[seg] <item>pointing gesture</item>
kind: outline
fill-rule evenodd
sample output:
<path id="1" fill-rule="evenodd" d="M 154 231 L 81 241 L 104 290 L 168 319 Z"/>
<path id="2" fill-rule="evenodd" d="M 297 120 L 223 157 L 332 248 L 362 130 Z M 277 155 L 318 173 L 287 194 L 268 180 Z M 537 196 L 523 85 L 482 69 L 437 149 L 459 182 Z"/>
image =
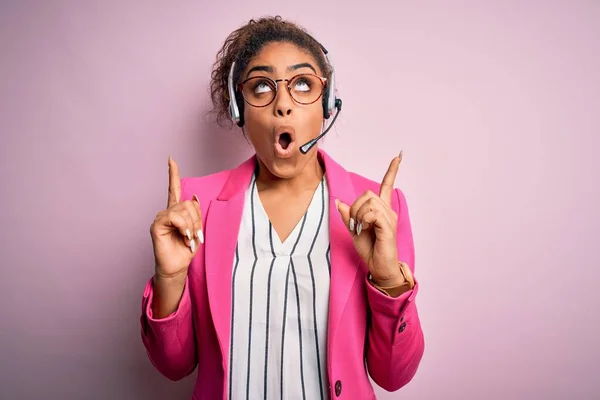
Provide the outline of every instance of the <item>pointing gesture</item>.
<path id="1" fill-rule="evenodd" d="M 169 180 L 167 208 L 159 212 L 151 226 L 150 230 L 154 249 L 156 274 L 162 277 L 181 277 L 187 275 L 187 269 L 200 244 L 204 241 L 202 229 L 202 216 L 198 197 L 194 194 L 193 199 L 181 202 L 181 180 L 177 163 L 169 156 Z"/>
<path id="2" fill-rule="evenodd" d="M 398 156 L 393 159 L 382 181 L 380 188 L 380 192 L 379 196 L 384 202 L 386 204 L 391 207 L 391 198 L 394 187 L 395 181 L 400 164 L 402 160 L 402 151 Z"/>
<path id="3" fill-rule="evenodd" d="M 355 248 L 368 267 L 374 282 L 384 287 L 391 287 L 398 286 L 404 283 L 407 269 L 400 266 L 397 251 L 396 234 L 397 220 L 398 216 L 392 208 L 392 194 L 394 190 L 394 184 L 402 157 L 402 151 L 400 154 L 392 160 L 380 186 L 379 196 L 371 191 L 366 191 L 350 206 L 343 203 L 338 200 L 336 204 L 343 220 L 352 235 Z M 410 275 L 405 279 L 412 280 Z"/>
<path id="4" fill-rule="evenodd" d="M 168 201 L 167 208 L 171 207 L 178 203 L 179 203 L 181 195 L 181 180 L 178 166 L 174 160 L 169 156 L 169 180 Z"/>

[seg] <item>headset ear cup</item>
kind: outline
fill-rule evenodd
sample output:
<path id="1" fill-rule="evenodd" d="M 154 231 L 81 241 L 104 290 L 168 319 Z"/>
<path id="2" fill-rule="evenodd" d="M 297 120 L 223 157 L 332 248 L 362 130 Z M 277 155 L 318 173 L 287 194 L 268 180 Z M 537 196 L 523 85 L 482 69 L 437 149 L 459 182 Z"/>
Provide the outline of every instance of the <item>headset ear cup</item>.
<path id="1" fill-rule="evenodd" d="M 235 99 L 238 107 L 239 113 L 239 122 L 236 124 L 240 127 L 243 127 L 244 123 L 244 102 L 242 94 L 240 92 L 236 92 L 236 94 Z"/>
<path id="2" fill-rule="evenodd" d="M 324 119 L 328 119 L 330 117 L 329 106 L 328 108 L 330 90 L 329 86 L 326 86 L 324 93 L 323 91 L 322 105 L 323 111 L 323 115 Z"/>

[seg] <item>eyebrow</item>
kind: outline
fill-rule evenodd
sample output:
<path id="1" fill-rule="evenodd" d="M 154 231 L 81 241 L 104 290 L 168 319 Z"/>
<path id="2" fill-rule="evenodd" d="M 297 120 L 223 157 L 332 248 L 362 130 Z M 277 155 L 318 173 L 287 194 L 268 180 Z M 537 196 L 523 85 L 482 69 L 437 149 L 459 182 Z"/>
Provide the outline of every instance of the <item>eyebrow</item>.
<path id="1" fill-rule="evenodd" d="M 257 71 L 263 71 L 267 72 L 272 73 L 274 72 L 273 68 L 269 66 L 259 65 L 251 68 L 248 72 L 246 76 L 249 76 L 252 72 Z"/>
<path id="2" fill-rule="evenodd" d="M 258 65 L 253 67 L 248 71 L 248 72 L 246 76 L 249 76 L 252 72 L 257 71 L 262 71 L 270 73 L 274 73 L 274 68 L 270 66 L 262 65 Z M 288 71 L 294 71 L 303 68 L 310 68 L 316 75 L 316 69 L 309 63 L 298 63 L 300 64 L 295 64 L 287 68 Z"/>
<path id="3" fill-rule="evenodd" d="M 296 64 L 289 67 L 288 66 L 288 71 L 294 71 L 303 68 L 310 68 L 316 75 L 316 69 L 309 63 L 299 63 L 301 64 Z"/>

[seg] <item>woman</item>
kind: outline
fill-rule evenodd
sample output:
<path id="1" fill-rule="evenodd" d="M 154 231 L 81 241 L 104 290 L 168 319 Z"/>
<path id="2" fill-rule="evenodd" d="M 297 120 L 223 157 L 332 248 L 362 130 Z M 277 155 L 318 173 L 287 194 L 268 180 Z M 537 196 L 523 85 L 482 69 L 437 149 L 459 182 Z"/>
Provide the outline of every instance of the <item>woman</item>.
<path id="1" fill-rule="evenodd" d="M 169 157 L 169 191 L 167 208 L 159 212 L 150 229 L 157 267 L 143 294 L 142 338 L 152 364 L 169 379 L 179 380 L 199 368 L 193 399 L 375 399 L 369 376 L 385 390 L 396 391 L 412 379 L 423 355 L 424 340 L 414 300 L 419 287 L 414 280 L 414 248 L 406 202 L 401 190 L 392 188 L 402 156 L 394 157 L 381 184 L 346 171 L 316 145 L 302 153 L 299 147 L 317 137 L 332 108 L 332 88 L 333 72 L 321 45 L 299 27 L 278 17 L 252 21 L 229 35 L 214 65 L 211 85 L 213 102 L 221 123 L 227 115 L 240 125 L 257 153 L 237 168 L 202 177 L 180 179 L 177 164 Z"/>

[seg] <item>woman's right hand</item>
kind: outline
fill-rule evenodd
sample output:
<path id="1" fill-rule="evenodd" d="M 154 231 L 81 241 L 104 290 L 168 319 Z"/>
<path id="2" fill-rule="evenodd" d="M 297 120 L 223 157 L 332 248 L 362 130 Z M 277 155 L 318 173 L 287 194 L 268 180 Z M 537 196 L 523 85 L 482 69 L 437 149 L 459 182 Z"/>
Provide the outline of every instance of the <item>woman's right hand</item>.
<path id="1" fill-rule="evenodd" d="M 185 279 L 189 265 L 197 250 L 199 244 L 204 242 L 202 227 L 202 216 L 198 198 L 194 194 L 194 199 L 181 202 L 181 180 L 176 162 L 169 156 L 169 187 L 167 209 L 160 211 L 153 222 L 150 229 L 155 258 L 155 277 L 170 279 L 170 278 Z"/>

